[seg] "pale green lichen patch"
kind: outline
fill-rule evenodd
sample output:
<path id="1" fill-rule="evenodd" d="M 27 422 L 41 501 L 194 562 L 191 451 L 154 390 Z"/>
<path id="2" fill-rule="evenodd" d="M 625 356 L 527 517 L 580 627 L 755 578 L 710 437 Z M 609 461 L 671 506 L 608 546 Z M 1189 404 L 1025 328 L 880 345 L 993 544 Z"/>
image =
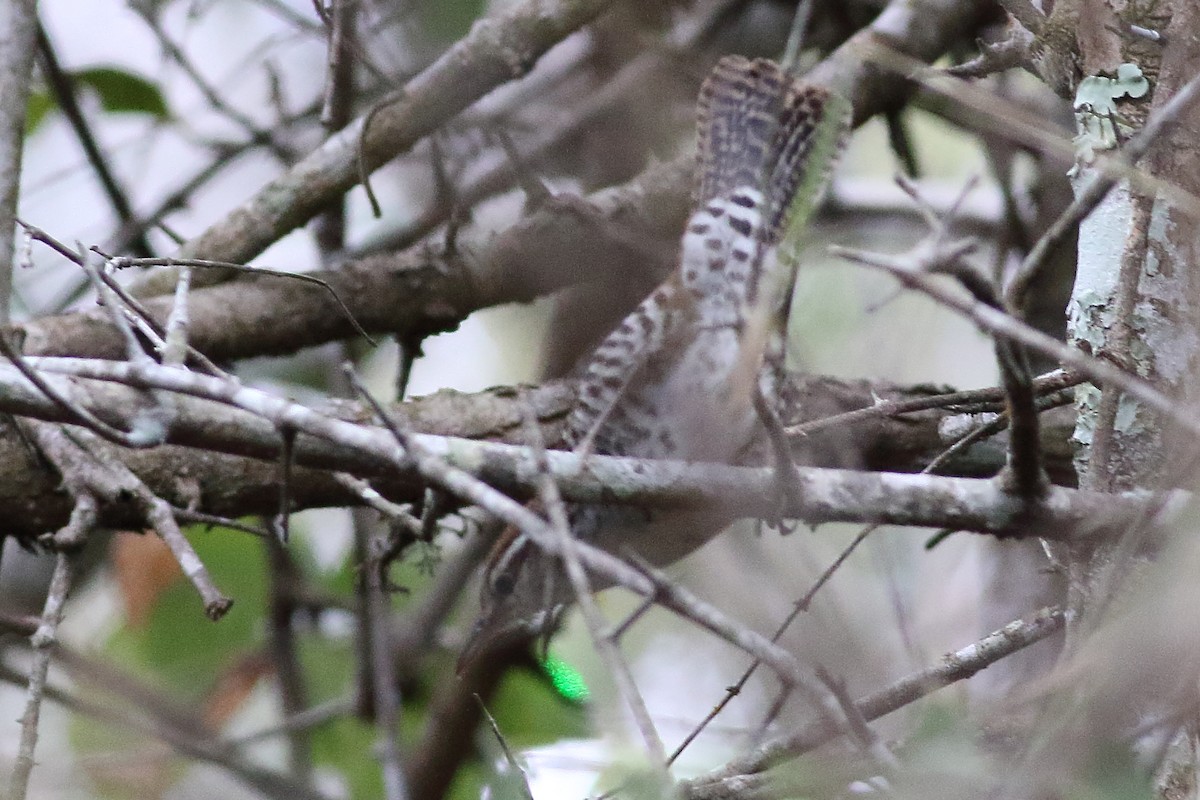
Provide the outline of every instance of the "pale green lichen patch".
<path id="1" fill-rule="evenodd" d="M 1077 412 L 1076 425 L 1072 437 L 1075 443 L 1085 448 L 1090 447 L 1093 440 L 1095 420 L 1101 396 L 1101 391 L 1091 384 L 1084 384 L 1076 389 L 1075 402 Z"/>
<path id="2" fill-rule="evenodd" d="M 1076 345 L 1086 344 L 1092 353 L 1102 350 L 1107 340 L 1109 331 L 1115 319 L 1115 313 L 1107 303 L 1110 298 L 1100 298 L 1091 293 L 1083 292 L 1081 297 L 1071 299 L 1068 317 L 1069 332 Z"/>
<path id="3" fill-rule="evenodd" d="M 1085 77 L 1078 85 L 1074 101 L 1074 107 L 1078 133 L 1075 138 L 1076 152 L 1076 164 L 1071 174 L 1094 161 L 1096 151 L 1112 149 L 1118 145 L 1118 127 L 1119 121 L 1117 101 L 1124 97 L 1136 99 L 1146 95 L 1150 87 L 1139 66 L 1132 63 L 1125 63 L 1118 66 L 1116 78 L 1096 75 Z"/>
<path id="4" fill-rule="evenodd" d="M 1146 429 L 1145 423 L 1142 419 L 1143 406 L 1137 401 L 1127 396 L 1122 396 L 1118 402 L 1117 411 L 1114 421 L 1114 430 L 1126 434 L 1133 434 Z"/>

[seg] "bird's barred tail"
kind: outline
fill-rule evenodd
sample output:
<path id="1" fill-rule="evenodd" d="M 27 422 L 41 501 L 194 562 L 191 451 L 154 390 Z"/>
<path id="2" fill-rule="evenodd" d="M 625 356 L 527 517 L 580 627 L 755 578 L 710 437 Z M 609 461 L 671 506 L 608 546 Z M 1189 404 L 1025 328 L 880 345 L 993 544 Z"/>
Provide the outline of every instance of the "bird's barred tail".
<path id="1" fill-rule="evenodd" d="M 764 199 L 762 236 L 765 246 L 779 245 L 790 230 L 802 229 L 830 177 L 831 169 L 844 143 L 849 126 L 850 106 L 841 96 L 791 77 L 774 61 L 728 56 L 720 60 L 701 88 L 698 105 L 700 179 L 696 206 L 702 207 L 713 200 L 730 197 L 737 189 L 750 188 L 760 191 Z"/>
<path id="2" fill-rule="evenodd" d="M 694 300 L 698 315 L 714 325 L 734 325 L 739 331 L 738 354 L 725 382 L 730 396 L 747 397 L 758 379 L 768 349 L 782 351 L 800 240 L 807 221 L 825 188 L 848 134 L 851 112 L 849 103 L 826 89 L 797 80 L 772 60 L 723 57 L 703 84 L 698 101 L 699 161 L 698 211 L 691 218 L 683 241 L 680 278 Z"/>

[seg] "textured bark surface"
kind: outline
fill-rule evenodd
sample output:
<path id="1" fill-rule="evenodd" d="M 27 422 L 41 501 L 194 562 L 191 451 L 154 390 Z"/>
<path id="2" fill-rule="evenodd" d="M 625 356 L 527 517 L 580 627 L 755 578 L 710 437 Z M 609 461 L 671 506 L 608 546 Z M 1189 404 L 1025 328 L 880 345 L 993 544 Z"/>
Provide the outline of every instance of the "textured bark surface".
<path id="1" fill-rule="evenodd" d="M 280 435 L 271 424 L 256 416 L 200 400 L 180 398 L 170 444 L 149 450 L 128 450 L 104 443 L 158 494 L 177 506 L 229 517 L 273 513 L 277 511 Z M 945 428 L 947 418 L 963 415 L 937 410 L 917 412 L 893 419 L 880 417 L 822 431 L 794 440 L 798 460 L 807 465 L 901 472 L 916 471 L 954 441 Z M 0 520 L 5 520 L 5 534 L 32 535 L 60 527 L 70 514 L 71 500 L 59 487 L 59 475 L 35 459 L 10 424 L 0 427 Z M 472 395 L 445 390 L 395 408 L 417 432 L 518 444 L 523 443 L 520 403 L 513 389 L 500 388 Z M 410 476 L 404 479 L 389 478 L 389 467 L 303 435 L 296 441 L 292 492 L 296 508 L 345 505 L 356 502 L 323 468 L 353 469 L 378 479 L 377 488 L 396 501 L 415 502 L 421 499 L 424 484 Z M 877 399 L 920 398 L 931 394 L 931 387 L 908 387 L 806 376 L 795 381 L 785 422 L 795 424 L 873 405 Z M 531 389 L 528 396 L 543 425 L 545 439 L 553 446 L 560 441 L 564 420 L 575 396 L 572 382 L 558 382 Z M 1003 444 L 992 441 L 973 446 L 948 465 L 946 474 L 984 478 L 998 471 L 1003 462 Z M 116 425 L 141 398 L 133 389 L 110 387 L 89 393 L 84 406 Z M 1065 419 L 1047 435 L 1060 483 L 1071 484 L 1066 440 L 1070 420 Z M 16 403 L 12 397 L 0 400 L 0 408 L 57 419 L 54 408 Z M 370 413 L 356 403 L 343 402 L 329 408 L 339 419 L 369 421 Z M 133 508 L 107 510 L 109 525 L 134 524 Z"/>

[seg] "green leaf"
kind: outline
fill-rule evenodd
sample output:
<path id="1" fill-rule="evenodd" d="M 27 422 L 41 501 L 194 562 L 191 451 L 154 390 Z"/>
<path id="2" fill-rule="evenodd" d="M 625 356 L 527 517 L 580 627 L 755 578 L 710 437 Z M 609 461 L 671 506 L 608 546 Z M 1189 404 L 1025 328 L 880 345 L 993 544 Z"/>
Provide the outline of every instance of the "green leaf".
<path id="1" fill-rule="evenodd" d="M 24 131 L 26 136 L 32 134 L 51 110 L 55 107 L 55 103 L 49 94 L 43 90 L 35 90 L 30 93 L 27 105 L 25 127 Z"/>
<path id="2" fill-rule="evenodd" d="M 581 703 L 565 701 L 552 684 L 547 676 L 540 671 L 517 669 L 509 672 L 489 708 L 510 745 L 518 749 L 543 744 L 565 738 L 576 738 L 587 734 L 587 712 Z"/>
<path id="3" fill-rule="evenodd" d="M 106 648 L 119 660 L 134 664 L 195 698 L 201 695 L 209 688 L 214 677 L 237 655 L 258 646 L 261 641 L 265 594 L 269 582 L 262 542 L 243 533 L 217 528 L 194 527 L 185 530 L 196 552 L 209 569 L 215 585 L 234 600 L 232 610 L 216 623 L 204 617 L 201 601 L 192 585 L 181 576 L 160 598 L 146 626 L 139 631 L 126 627 L 115 632 Z"/>
<path id="4" fill-rule="evenodd" d="M 345 782 L 349 797 L 381 797 L 384 790 L 377 751 L 378 735 L 372 726 L 355 717 L 341 717 L 313 730 L 311 741 L 314 761 L 318 766 L 335 769 Z"/>
<path id="5" fill-rule="evenodd" d="M 169 119 L 170 115 L 166 102 L 158 86 L 145 78 L 115 67 L 96 67 L 71 73 L 71 77 L 80 85 L 89 87 L 99 95 L 103 110 L 114 113 L 142 113 L 149 114 L 161 120 Z"/>
<path id="6" fill-rule="evenodd" d="M 418 7 L 424 29 L 435 38 L 446 40 L 456 39 L 465 35 L 474 21 L 483 13 L 485 5 L 484 0 L 424 0 Z"/>

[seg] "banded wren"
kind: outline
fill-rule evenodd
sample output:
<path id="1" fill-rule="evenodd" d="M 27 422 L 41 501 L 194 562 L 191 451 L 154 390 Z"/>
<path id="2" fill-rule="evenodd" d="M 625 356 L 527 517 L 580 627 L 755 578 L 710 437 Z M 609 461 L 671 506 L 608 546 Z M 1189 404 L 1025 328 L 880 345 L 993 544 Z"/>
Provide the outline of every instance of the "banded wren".
<path id="1" fill-rule="evenodd" d="M 849 104 L 828 91 L 792 78 L 774 61 L 724 57 L 704 82 L 698 99 L 699 182 L 677 269 L 609 334 L 592 354 L 567 426 L 566 443 L 578 452 L 683 461 L 738 462 L 756 440 L 760 423 L 753 404 L 756 390 L 770 397 L 783 359 L 783 321 L 795 274 L 795 261 L 784 240 L 802 227 L 826 184 L 849 127 Z M 554 615 L 571 597 L 560 563 L 512 529 L 498 541 L 485 570 L 481 613 L 459 664 L 505 638 L 547 632 Z M 653 565 L 668 565 L 704 544 L 729 522 L 711 512 L 574 505 L 567 508 L 573 535 L 615 553 L 628 546 Z"/>

